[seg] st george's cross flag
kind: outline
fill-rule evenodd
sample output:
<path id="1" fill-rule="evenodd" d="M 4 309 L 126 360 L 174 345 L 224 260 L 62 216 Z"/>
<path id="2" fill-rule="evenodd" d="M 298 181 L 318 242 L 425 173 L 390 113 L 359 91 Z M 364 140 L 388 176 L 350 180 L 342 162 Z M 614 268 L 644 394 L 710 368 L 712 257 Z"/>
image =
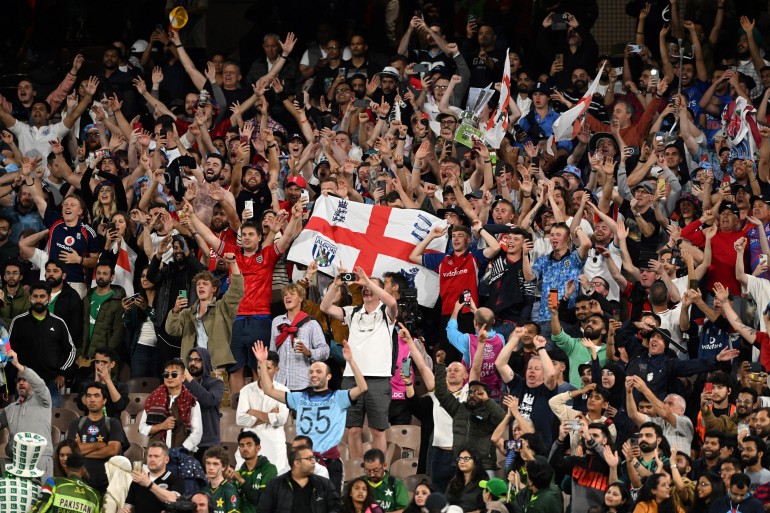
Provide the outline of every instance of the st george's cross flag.
<path id="1" fill-rule="evenodd" d="M 406 278 L 410 286 L 416 288 L 418 302 L 425 307 L 433 307 L 438 299 L 439 283 L 438 274 L 410 261 L 409 256 L 413 249 L 424 240 L 434 225 L 443 221 L 420 210 L 367 205 L 331 196 L 319 196 L 316 200 L 312 215 L 292 245 L 287 257 L 289 261 L 307 265 L 314 260 L 318 263 L 319 271 L 330 276 L 337 276 L 340 265 L 352 273 L 359 266 L 370 276 L 380 277 L 386 272 L 399 272 Z M 425 253 L 445 253 L 447 245 L 447 237 L 432 239 Z"/>
<path id="2" fill-rule="evenodd" d="M 569 141 L 577 137 L 583 125 L 586 113 L 590 105 L 592 99 L 598 88 L 600 77 L 604 69 L 603 64 L 586 92 L 580 100 L 570 109 L 562 113 L 553 125 L 553 134 L 548 138 L 547 148 L 549 153 L 552 154 L 557 142 L 565 141 Z"/>
<path id="3" fill-rule="evenodd" d="M 500 98 L 497 107 L 487 122 L 485 129 L 485 141 L 493 148 L 498 149 L 509 126 L 508 115 L 508 108 L 511 98 L 510 54 L 507 50 L 506 53 L 506 59 L 504 67 L 500 90 Z"/>

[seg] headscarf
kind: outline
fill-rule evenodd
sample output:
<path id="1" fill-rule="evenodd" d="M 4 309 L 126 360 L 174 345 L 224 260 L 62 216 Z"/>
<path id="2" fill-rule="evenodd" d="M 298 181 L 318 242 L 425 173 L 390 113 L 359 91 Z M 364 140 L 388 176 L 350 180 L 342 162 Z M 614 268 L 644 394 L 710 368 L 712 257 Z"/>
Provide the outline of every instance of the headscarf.
<path id="1" fill-rule="evenodd" d="M 124 456 L 114 456 L 104 463 L 109 484 L 104 496 L 102 513 L 120 513 L 126 499 L 132 481 L 131 472 L 132 466 L 130 461 Z"/>

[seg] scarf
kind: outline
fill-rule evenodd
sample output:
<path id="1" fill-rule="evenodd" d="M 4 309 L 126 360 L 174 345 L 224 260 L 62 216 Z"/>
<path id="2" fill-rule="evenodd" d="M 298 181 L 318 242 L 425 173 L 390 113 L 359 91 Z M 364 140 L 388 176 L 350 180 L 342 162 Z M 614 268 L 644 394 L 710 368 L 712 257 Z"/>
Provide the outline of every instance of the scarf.
<path id="1" fill-rule="evenodd" d="M 147 398 L 145 402 L 144 409 L 147 415 L 154 414 L 160 414 L 168 417 L 173 415 L 170 408 L 170 398 L 166 386 L 161 386 L 154 390 Z M 181 391 L 176 400 L 177 407 L 185 428 L 188 432 L 192 429 L 191 422 L 192 409 L 198 401 L 192 393 L 183 385 Z M 166 431 L 158 432 L 161 438 L 165 440 Z"/>
<path id="2" fill-rule="evenodd" d="M 287 338 L 291 335 L 292 343 L 296 335 L 300 326 L 306 322 L 305 319 L 309 317 L 306 313 L 300 310 L 295 317 L 291 324 L 285 323 L 278 326 L 280 332 L 276 338 L 276 350 L 280 349 L 281 345 L 285 342 Z"/>
<path id="3" fill-rule="evenodd" d="M 336 446 L 323 453 L 321 453 L 314 451 L 313 453 L 317 460 L 322 466 L 327 467 L 328 460 L 340 460 L 341 454 Z"/>

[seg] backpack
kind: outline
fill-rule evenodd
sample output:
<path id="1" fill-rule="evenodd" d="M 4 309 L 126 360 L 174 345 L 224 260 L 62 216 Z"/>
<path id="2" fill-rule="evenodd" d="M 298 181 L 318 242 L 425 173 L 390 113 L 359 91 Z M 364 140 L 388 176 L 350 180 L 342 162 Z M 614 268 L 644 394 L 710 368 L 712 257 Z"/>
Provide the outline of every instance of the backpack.
<path id="1" fill-rule="evenodd" d="M 391 367 L 391 375 L 395 374 L 397 366 L 398 352 L 398 337 L 397 332 L 394 328 L 392 331 L 392 344 Z M 351 315 L 351 318 L 363 308 L 363 305 L 358 305 L 353 308 Z M 380 307 L 383 315 L 387 323 L 387 307 L 383 303 Z"/>

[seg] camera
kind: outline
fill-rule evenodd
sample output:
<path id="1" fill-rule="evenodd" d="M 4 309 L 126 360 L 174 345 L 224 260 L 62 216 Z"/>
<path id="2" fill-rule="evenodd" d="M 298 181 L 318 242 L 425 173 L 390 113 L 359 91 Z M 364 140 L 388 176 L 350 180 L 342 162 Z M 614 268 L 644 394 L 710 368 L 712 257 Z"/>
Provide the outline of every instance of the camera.
<path id="1" fill-rule="evenodd" d="M 405 287 L 400 293 L 400 297 L 398 301 L 399 311 L 399 320 L 413 336 L 422 319 L 422 315 L 417 298 L 417 289 L 414 287 Z"/>
<path id="2" fill-rule="evenodd" d="M 552 17 L 553 22 L 551 26 L 552 30 L 566 30 L 567 26 L 567 23 L 569 19 L 568 15 L 563 13 L 554 13 Z"/>
<path id="3" fill-rule="evenodd" d="M 345 272 L 347 273 L 340 273 L 339 277 L 342 282 L 347 283 L 352 283 L 357 281 L 358 277 L 357 273 L 349 272 Z"/>
<path id="4" fill-rule="evenodd" d="M 167 503 L 164 505 L 164 509 L 167 513 L 176 512 L 188 512 L 193 513 L 197 510 L 196 504 L 189 499 L 180 498 L 177 502 L 173 503 Z"/>

